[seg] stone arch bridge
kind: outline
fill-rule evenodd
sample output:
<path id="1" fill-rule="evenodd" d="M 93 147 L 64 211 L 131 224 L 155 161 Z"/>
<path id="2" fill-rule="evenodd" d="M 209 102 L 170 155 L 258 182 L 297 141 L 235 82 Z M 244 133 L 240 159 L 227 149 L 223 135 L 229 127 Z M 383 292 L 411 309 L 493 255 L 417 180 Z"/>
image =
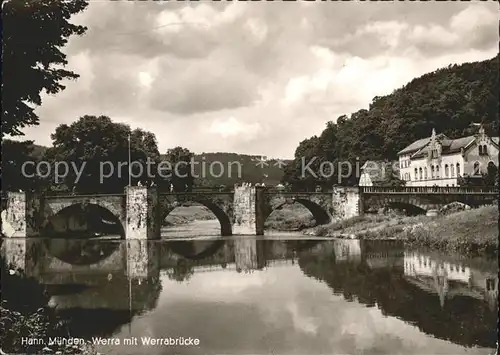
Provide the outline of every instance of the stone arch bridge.
<path id="1" fill-rule="evenodd" d="M 437 209 L 446 204 L 457 201 L 472 205 L 495 203 L 498 198 L 498 191 L 486 188 L 430 187 L 389 188 L 385 187 L 335 187 L 329 192 L 286 192 L 273 189 L 245 185 L 241 186 L 235 185 L 233 192 L 222 192 L 161 193 L 155 188 L 137 186 L 127 187 L 124 194 L 46 196 L 20 192 L 8 194 L 2 218 L 10 227 L 12 231 L 11 235 L 20 237 L 37 236 L 54 216 L 69 208 L 77 209 L 92 206 L 101 210 L 107 219 L 115 219 L 121 223 L 125 239 L 154 239 L 160 236 L 161 222 L 172 210 L 186 202 L 194 202 L 202 204 L 211 210 L 220 222 L 222 235 L 264 235 L 264 222 L 272 212 L 294 202 L 300 203 L 310 211 L 318 224 L 326 224 L 335 219 L 344 219 L 361 215 L 366 211 L 393 204 L 413 205 L 424 210 Z"/>

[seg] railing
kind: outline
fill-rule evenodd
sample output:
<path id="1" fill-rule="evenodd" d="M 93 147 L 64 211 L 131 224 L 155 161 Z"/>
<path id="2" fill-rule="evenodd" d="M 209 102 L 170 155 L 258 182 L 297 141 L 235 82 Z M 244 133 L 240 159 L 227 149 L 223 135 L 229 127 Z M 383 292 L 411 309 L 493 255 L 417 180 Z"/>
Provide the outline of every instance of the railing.
<path id="1" fill-rule="evenodd" d="M 498 188 L 490 187 L 434 187 L 430 186 L 412 187 L 395 187 L 373 186 L 361 186 L 359 191 L 366 194 L 487 194 L 492 195 L 500 193 Z M 122 197 L 126 195 L 125 192 L 115 193 L 98 193 L 94 194 L 86 192 L 81 194 L 77 192 L 73 193 L 66 191 L 62 192 L 48 192 L 43 195 L 47 198 L 93 198 L 116 197 Z M 159 194 L 164 195 L 187 195 L 185 196 L 200 194 L 230 194 L 235 192 L 233 190 L 223 189 L 216 189 L 205 188 L 201 189 L 195 189 L 189 192 L 171 192 L 168 190 L 159 190 Z M 310 194 L 312 195 L 317 194 L 332 193 L 332 190 L 312 191 L 293 191 L 272 187 L 269 188 L 265 187 L 263 193 L 270 194 L 280 194 L 287 195 Z M 2 196 L 2 203 L 6 203 L 6 196 Z"/>
<path id="2" fill-rule="evenodd" d="M 234 191 L 223 191 L 201 192 L 197 191 L 187 192 L 168 192 L 164 191 L 166 192 L 160 192 L 159 195 L 164 196 L 168 195 L 175 196 L 187 196 L 206 195 L 229 195 L 234 194 Z"/>
<path id="3" fill-rule="evenodd" d="M 291 191 L 276 189 L 266 189 L 263 193 L 270 194 L 274 194 L 293 195 L 305 195 L 326 194 L 330 194 L 333 192 L 331 191 L 324 191 L 326 190 L 320 191 Z"/>
<path id="4" fill-rule="evenodd" d="M 51 193 L 45 194 L 44 197 L 47 198 L 59 198 L 63 199 L 80 198 L 96 198 L 117 197 L 124 197 L 126 193 L 98 193 L 94 194 L 84 193 L 69 193 L 65 192 L 64 194 L 60 193 L 55 194 Z"/>
<path id="5" fill-rule="evenodd" d="M 359 187 L 363 193 L 400 193 L 423 194 L 498 194 L 499 190 L 492 187 L 434 187 L 430 186 L 420 187 L 386 187 L 372 186 L 366 187 Z"/>

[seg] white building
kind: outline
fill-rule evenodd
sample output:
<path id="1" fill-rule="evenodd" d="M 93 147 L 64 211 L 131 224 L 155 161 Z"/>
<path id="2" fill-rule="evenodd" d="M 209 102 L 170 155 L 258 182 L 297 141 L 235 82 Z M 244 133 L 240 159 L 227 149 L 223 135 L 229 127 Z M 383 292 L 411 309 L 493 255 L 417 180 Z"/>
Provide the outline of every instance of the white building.
<path id="1" fill-rule="evenodd" d="M 499 137 L 488 137 L 481 125 L 476 135 L 455 139 L 451 139 L 442 134 L 437 134 L 433 129 L 431 137 L 418 140 L 409 145 L 398 153 L 400 173 L 400 178 L 406 181 L 406 186 L 458 186 L 458 178 L 467 176 L 474 177 L 479 177 L 487 173 L 489 163 L 498 168 Z"/>
<path id="2" fill-rule="evenodd" d="M 498 278 L 496 274 L 489 272 L 482 272 L 478 270 L 472 269 L 464 265 L 438 260 L 430 256 L 414 252 L 404 252 L 404 274 L 406 279 L 419 287 L 439 295 L 441 305 L 443 306 L 446 298 L 450 298 L 458 295 L 471 297 L 487 301 L 492 310 L 497 310 L 498 290 Z"/>

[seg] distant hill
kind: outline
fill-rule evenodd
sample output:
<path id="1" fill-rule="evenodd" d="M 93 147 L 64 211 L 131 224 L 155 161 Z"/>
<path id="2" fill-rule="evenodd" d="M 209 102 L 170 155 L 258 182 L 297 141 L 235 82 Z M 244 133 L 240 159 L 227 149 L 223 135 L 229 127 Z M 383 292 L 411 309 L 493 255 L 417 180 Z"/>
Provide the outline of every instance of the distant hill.
<path id="1" fill-rule="evenodd" d="M 196 174 L 201 177 L 195 180 L 196 186 L 200 186 L 213 187 L 223 185 L 230 186 L 243 181 L 253 183 L 265 182 L 266 185 L 276 185 L 282 180 L 284 171 L 284 166 L 280 167 L 276 166 L 276 160 L 270 160 L 262 167 L 258 166 L 257 161 L 262 157 L 242 154 L 218 152 L 216 153 L 209 153 L 195 154 L 194 159 L 197 163 L 194 170 Z M 34 144 L 25 146 L 30 150 L 29 157 L 35 160 L 41 159 L 48 147 Z M 218 177 L 221 172 L 220 166 L 224 167 L 224 174 Z M 166 160 L 165 156 L 161 154 L 161 159 Z M 211 174 L 210 167 L 212 165 L 213 174 Z M 283 161 L 288 164 L 292 161 Z"/>
<path id="2" fill-rule="evenodd" d="M 258 163 L 260 156 L 220 152 L 214 153 L 203 153 L 194 155 L 194 161 L 197 163 L 194 170 L 197 176 L 201 177 L 196 179 L 196 186 L 217 186 L 221 185 L 230 186 L 243 181 L 253 183 L 258 183 L 263 182 L 267 185 L 276 185 L 282 180 L 284 172 L 284 166 L 277 166 L 277 160 L 270 160 L 265 162 L 262 167 Z M 221 172 L 221 165 L 224 169 L 224 175 L 217 177 Z M 291 160 L 282 160 L 286 164 L 290 164 Z M 162 154 L 161 159 L 167 159 Z M 212 166 L 212 174 L 209 166 Z"/>

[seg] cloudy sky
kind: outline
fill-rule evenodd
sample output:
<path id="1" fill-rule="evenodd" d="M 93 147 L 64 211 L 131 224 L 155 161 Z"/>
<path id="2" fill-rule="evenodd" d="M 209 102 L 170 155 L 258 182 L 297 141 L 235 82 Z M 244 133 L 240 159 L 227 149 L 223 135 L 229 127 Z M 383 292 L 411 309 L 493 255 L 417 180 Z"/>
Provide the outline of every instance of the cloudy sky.
<path id="1" fill-rule="evenodd" d="M 65 91 L 53 97 L 44 96 L 42 105 L 37 111 L 42 125 L 26 129 L 24 139 L 34 139 L 38 144 L 51 145 L 50 135 L 60 123 L 72 123 L 82 115 L 109 115 L 113 120 L 155 132 L 161 152 L 178 144 L 198 153 L 223 151 L 265 155 L 271 157 L 292 157 L 298 142 L 312 135 L 320 134 L 326 122 L 367 107 L 374 96 L 387 94 L 417 76 L 447 65 L 491 58 L 498 52 L 498 6 L 495 2 L 363 3 L 359 2 L 293 3 L 215 3 L 94 1 L 83 14 L 73 17 L 72 22 L 89 26 L 86 35 L 73 38 L 64 50 L 68 54 L 69 68 L 82 75 L 79 79 L 68 83 Z"/>

